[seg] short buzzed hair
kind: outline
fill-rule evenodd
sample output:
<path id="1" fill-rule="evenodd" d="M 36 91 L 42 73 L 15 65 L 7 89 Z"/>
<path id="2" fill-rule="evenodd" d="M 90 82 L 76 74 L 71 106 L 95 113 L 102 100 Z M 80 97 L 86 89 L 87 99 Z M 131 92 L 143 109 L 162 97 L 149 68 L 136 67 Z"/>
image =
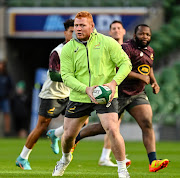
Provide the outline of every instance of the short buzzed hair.
<path id="1" fill-rule="evenodd" d="M 78 12 L 75 17 L 76 18 L 86 18 L 90 20 L 92 22 L 93 22 L 93 18 L 91 14 L 89 12 L 85 11 L 80 11 L 82 12 Z"/>
<path id="2" fill-rule="evenodd" d="M 150 28 L 150 32 L 151 30 L 150 26 L 149 26 L 146 24 L 140 24 L 136 26 L 134 32 L 136 34 L 138 30 L 139 27 L 141 26 Z"/>
<path id="3" fill-rule="evenodd" d="M 70 28 L 68 27 L 74 27 L 74 20 L 73 19 L 69 19 L 65 21 L 64 24 L 65 31 L 66 31 Z"/>
<path id="4" fill-rule="evenodd" d="M 121 24 L 124 29 L 123 24 L 122 22 L 118 20 L 114 20 L 110 25 L 109 28 L 111 29 L 112 24 L 117 23 Z"/>

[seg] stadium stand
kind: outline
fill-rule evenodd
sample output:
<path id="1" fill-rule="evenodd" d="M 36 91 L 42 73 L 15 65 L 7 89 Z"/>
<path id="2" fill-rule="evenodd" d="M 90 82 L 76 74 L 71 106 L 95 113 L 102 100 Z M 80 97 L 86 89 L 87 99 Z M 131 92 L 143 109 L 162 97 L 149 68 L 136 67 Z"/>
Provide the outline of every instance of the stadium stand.
<path id="1" fill-rule="evenodd" d="M 119 7 L 117 6 L 126 7 L 145 7 L 158 6 L 162 5 L 163 1 L 163 0 L 158 1 L 156 0 L 148 0 L 144 1 L 140 0 L 133 1 L 135 0 L 120 0 L 122 1 L 116 0 L 88 0 L 84 1 L 80 0 L 50 0 L 52 1 L 46 0 L 32 0 L 27 3 L 29 1 L 23 0 L 6 0 L 6 5 L 9 7 L 13 6 L 18 7 L 68 7 L 66 6 L 73 7 L 110 7 Z"/>

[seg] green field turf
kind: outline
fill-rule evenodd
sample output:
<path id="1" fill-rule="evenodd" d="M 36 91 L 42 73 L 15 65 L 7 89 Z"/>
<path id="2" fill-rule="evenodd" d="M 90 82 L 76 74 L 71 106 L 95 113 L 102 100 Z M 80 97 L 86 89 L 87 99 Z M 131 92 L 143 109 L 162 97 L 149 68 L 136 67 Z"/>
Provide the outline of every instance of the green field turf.
<path id="1" fill-rule="evenodd" d="M 51 151 L 50 146 L 50 141 L 47 139 L 40 139 L 34 148 L 30 156 L 29 160 L 31 164 L 33 171 L 25 171 L 15 166 L 15 161 L 17 157 L 21 151 L 25 141 L 24 139 L 0 139 L 0 177 L 14 178 L 15 177 L 19 178 L 32 177 L 41 177 L 45 178 L 51 177 L 52 172 L 56 163 L 60 158 L 62 154 L 56 155 Z M 132 159 L 132 164 L 128 170 L 130 174 L 131 178 L 172 178 L 180 178 L 180 142 L 157 142 L 157 154 L 158 158 L 167 158 L 171 161 L 168 166 L 168 167 L 156 173 L 150 173 L 148 170 L 148 161 L 145 149 L 142 142 L 126 142 L 126 151 L 129 155 L 128 158 Z M 63 178 L 117 178 L 117 168 L 103 167 L 98 166 L 98 160 L 100 156 L 103 144 L 103 141 L 94 141 L 84 140 L 79 143 L 74 153 L 74 158 L 73 160 L 65 172 Z M 112 155 L 112 159 L 114 162 L 114 158 Z"/>

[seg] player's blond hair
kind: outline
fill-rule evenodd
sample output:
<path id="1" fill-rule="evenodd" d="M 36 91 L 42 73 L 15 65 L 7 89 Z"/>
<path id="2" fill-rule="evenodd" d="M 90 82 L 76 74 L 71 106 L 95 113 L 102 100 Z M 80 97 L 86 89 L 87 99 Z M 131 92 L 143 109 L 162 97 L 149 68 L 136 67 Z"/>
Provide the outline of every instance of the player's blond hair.
<path id="1" fill-rule="evenodd" d="M 89 12 L 85 11 L 80 11 L 82 12 L 78 12 L 75 17 L 76 18 L 85 18 L 89 19 L 90 22 L 93 22 L 93 18 L 91 14 Z"/>

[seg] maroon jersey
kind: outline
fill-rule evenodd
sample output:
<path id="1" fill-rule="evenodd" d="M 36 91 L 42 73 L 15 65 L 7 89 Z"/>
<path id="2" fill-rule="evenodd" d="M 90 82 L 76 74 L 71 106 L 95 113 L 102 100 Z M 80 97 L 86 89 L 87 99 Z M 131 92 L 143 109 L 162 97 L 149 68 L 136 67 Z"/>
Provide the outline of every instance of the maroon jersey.
<path id="1" fill-rule="evenodd" d="M 55 50 L 50 54 L 49 61 L 49 71 L 58 72 L 60 71 L 60 59 L 58 54 L 56 50 Z M 67 42 L 63 42 L 63 43 L 58 46 L 62 45 L 65 45 L 66 43 Z"/>
<path id="2" fill-rule="evenodd" d="M 154 53 L 153 49 L 149 46 L 145 48 L 142 48 L 138 47 L 133 39 L 132 39 L 122 44 L 122 45 L 123 50 L 126 52 L 130 59 L 132 64 L 132 71 L 143 75 L 149 75 L 150 71 L 151 66 L 152 68 L 154 57 Z M 118 91 L 119 89 L 119 94 L 122 93 L 124 93 L 128 95 L 136 95 L 143 91 L 145 87 L 146 83 L 138 79 L 130 79 L 126 78 L 120 85 Z"/>
<path id="3" fill-rule="evenodd" d="M 57 52 L 55 51 L 53 51 L 50 56 L 49 59 L 49 71 L 59 72 L 60 70 L 60 60 Z"/>

